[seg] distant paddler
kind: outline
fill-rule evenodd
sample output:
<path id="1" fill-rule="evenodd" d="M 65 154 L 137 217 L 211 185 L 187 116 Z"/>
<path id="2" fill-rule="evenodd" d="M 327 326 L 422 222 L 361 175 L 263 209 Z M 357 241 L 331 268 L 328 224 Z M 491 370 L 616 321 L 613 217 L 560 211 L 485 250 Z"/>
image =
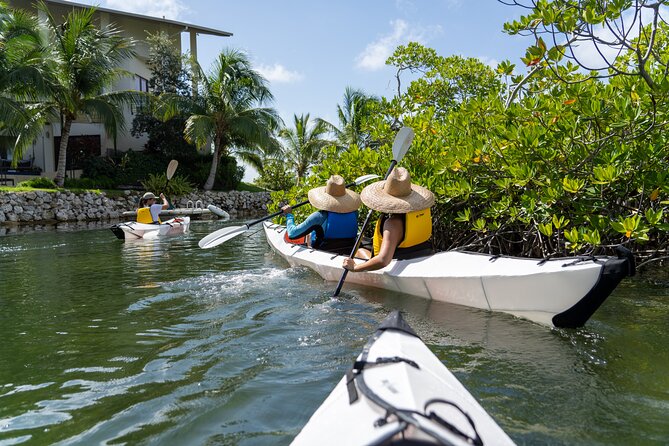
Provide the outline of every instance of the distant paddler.
<path id="1" fill-rule="evenodd" d="M 139 223 L 150 224 L 160 224 L 161 222 L 159 216 L 161 211 L 169 208 L 169 203 L 162 192 L 159 197 L 162 201 L 162 205 L 157 203 L 157 197 L 151 192 L 146 192 L 140 200 L 137 212 L 137 217 L 136 221 Z"/>

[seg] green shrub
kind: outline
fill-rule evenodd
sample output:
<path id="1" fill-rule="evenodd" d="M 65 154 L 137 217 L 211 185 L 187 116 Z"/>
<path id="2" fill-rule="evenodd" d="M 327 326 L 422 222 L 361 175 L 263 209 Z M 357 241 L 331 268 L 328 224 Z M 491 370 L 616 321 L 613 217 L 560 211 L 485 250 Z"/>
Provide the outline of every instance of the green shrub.
<path id="1" fill-rule="evenodd" d="M 53 180 L 46 177 L 39 177 L 28 180 L 19 183 L 17 186 L 34 188 L 45 189 L 57 189 L 57 187 Z"/>
<path id="2" fill-rule="evenodd" d="M 162 192 L 167 195 L 178 196 L 190 193 L 193 189 L 192 185 L 188 182 L 186 178 L 182 176 L 176 175 L 168 182 L 165 174 L 150 174 L 147 180 L 141 182 L 146 191 L 153 191 L 158 194 Z"/>
<path id="3" fill-rule="evenodd" d="M 287 190 L 295 185 L 295 174 L 289 170 L 286 169 L 284 162 L 271 160 L 265 163 L 263 171 L 255 182 L 259 186 L 274 191 L 283 190 Z"/>

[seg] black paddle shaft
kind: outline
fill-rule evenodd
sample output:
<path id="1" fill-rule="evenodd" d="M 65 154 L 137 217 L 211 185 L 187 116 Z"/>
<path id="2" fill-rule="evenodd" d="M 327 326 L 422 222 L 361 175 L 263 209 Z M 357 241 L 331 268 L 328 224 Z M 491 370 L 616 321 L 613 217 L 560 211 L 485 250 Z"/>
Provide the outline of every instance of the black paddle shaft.
<path id="1" fill-rule="evenodd" d="M 364 232 L 368 224 L 372 214 L 374 210 L 370 209 L 365 220 L 351 252 L 348 258 L 353 258 L 360 246 Z M 337 297 L 339 294 L 349 271 L 348 269 L 344 269 L 336 289 L 332 297 Z M 383 179 L 386 180 L 398 162 L 396 160 L 392 160 L 390 165 Z"/>
<path id="2" fill-rule="evenodd" d="M 273 218 L 283 213 L 283 211 L 281 210 L 272 214 L 250 222 L 246 223 L 247 228 L 250 228 L 252 226 L 265 221 Z M 310 203 L 307 199 L 290 207 L 297 208 Z M 345 185 L 346 188 L 350 188 L 357 185 L 356 181 Z"/>

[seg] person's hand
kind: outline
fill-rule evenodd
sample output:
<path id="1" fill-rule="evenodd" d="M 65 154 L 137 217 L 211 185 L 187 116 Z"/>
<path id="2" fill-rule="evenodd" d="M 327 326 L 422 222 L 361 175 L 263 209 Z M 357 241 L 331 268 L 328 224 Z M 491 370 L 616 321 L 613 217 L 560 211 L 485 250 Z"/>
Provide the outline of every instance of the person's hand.
<path id="1" fill-rule="evenodd" d="M 292 213 L 292 207 L 289 205 L 287 205 L 281 208 L 284 215 L 285 213 L 286 215 Z"/>
<path id="2" fill-rule="evenodd" d="M 355 270 L 355 262 L 352 258 L 348 258 L 348 257 L 344 259 L 343 264 L 343 268 L 349 271 L 354 272 Z"/>
<path id="3" fill-rule="evenodd" d="M 165 199 L 165 195 L 162 193 L 161 192 L 159 196 L 161 199 Z"/>

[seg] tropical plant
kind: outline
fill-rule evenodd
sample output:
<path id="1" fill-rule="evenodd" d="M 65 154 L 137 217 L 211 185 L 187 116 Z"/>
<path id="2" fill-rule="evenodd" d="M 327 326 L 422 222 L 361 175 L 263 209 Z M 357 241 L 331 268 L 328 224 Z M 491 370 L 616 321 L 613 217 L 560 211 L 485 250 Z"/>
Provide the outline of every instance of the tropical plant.
<path id="1" fill-rule="evenodd" d="M 200 74 L 196 80 L 199 92 L 191 99 L 171 93 L 162 93 L 160 114 L 164 120 L 180 114 L 187 115 L 185 134 L 186 140 L 202 147 L 213 144 L 213 157 L 209 175 L 204 185 L 205 190 L 212 190 L 221 156 L 234 152 L 242 159 L 257 162 L 262 151 L 274 150 L 278 147 L 273 135 L 280 123 L 278 113 L 272 108 L 264 107 L 273 97 L 265 79 L 253 68 L 247 55 L 239 50 L 227 49 L 222 51 L 209 75 L 205 76 L 199 68 Z"/>
<path id="2" fill-rule="evenodd" d="M 310 121 L 310 114 L 304 115 L 294 115 L 293 122 L 294 128 L 284 128 L 279 132 L 279 136 L 282 142 L 284 159 L 287 166 L 295 173 L 296 183 L 299 185 L 301 181 L 305 178 L 312 166 L 319 162 L 321 158 L 321 153 L 324 148 L 332 143 L 324 137 L 328 134 L 328 128 L 326 123 L 320 120 Z"/>
<path id="3" fill-rule="evenodd" d="M 368 95 L 364 91 L 350 87 L 346 87 L 343 103 L 337 106 L 338 126 L 334 124 L 321 119 L 318 120 L 326 126 L 329 131 L 333 133 L 340 149 L 345 149 L 355 144 L 359 147 L 366 147 L 370 145 L 371 141 L 368 130 L 366 127 L 366 120 L 373 112 L 375 105 L 380 100 L 374 96 Z"/>
<path id="4" fill-rule="evenodd" d="M 44 2 L 40 1 L 37 6 L 46 16 L 47 49 L 46 61 L 49 72 L 49 95 L 35 105 L 35 113 L 31 122 L 26 125 L 25 136 L 33 136 L 40 132 L 47 118 L 62 120 L 61 137 L 55 181 L 57 185 L 62 187 L 65 175 L 68 141 L 72 123 L 81 114 L 102 122 L 107 133 L 115 138 L 118 131 L 124 128 L 122 106 L 139 100 L 137 92 L 121 91 L 103 93 L 113 82 L 127 74 L 118 67 L 121 61 L 132 56 L 134 42 L 130 39 L 122 37 L 117 29 L 112 26 L 98 27 L 94 16 L 96 8 L 88 8 L 70 11 L 60 24 L 53 16 Z"/>
<path id="5" fill-rule="evenodd" d="M 162 31 L 154 34 L 149 34 L 147 41 L 149 48 L 149 57 L 146 63 L 152 73 L 148 81 L 149 87 L 155 98 L 164 93 L 169 93 L 191 98 L 191 76 L 188 67 L 189 61 L 186 55 L 182 55 L 166 32 Z M 184 129 L 187 116 L 177 115 L 168 120 L 157 119 L 151 108 L 154 104 L 153 100 L 147 106 L 139 109 L 134 118 L 131 131 L 133 136 L 148 134 L 148 140 L 144 148 L 151 152 L 159 152 L 170 158 L 180 158 L 193 155 L 196 151 L 196 147 L 192 144 L 187 143 L 184 138 Z"/>
<path id="6" fill-rule="evenodd" d="M 186 178 L 177 174 L 168 181 L 165 173 L 159 174 L 149 174 L 148 178 L 141 182 L 145 190 L 154 191 L 159 191 L 167 195 L 176 196 L 184 195 L 192 192 L 193 188 Z"/>
<path id="7" fill-rule="evenodd" d="M 3 134 L 14 138 L 14 145 L 16 149 L 13 159 L 14 164 L 23 157 L 22 151 L 33 138 L 18 138 L 26 123 L 30 121 L 32 113 L 30 107 L 26 108 L 26 101 L 33 100 L 45 90 L 44 73 L 43 41 L 36 18 L 24 11 L 9 9 L 4 3 L 0 3 L 0 130 Z"/>
<path id="8" fill-rule="evenodd" d="M 265 161 L 262 171 L 259 172 L 259 177 L 253 182 L 259 187 L 273 191 L 287 190 L 294 186 L 296 182 L 296 178 L 292 171 L 286 169 L 285 162 L 281 160 L 270 159 Z"/>

